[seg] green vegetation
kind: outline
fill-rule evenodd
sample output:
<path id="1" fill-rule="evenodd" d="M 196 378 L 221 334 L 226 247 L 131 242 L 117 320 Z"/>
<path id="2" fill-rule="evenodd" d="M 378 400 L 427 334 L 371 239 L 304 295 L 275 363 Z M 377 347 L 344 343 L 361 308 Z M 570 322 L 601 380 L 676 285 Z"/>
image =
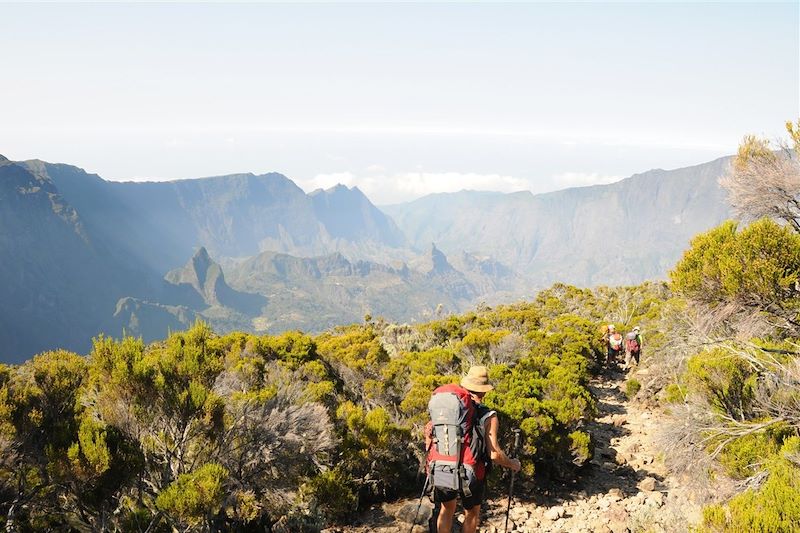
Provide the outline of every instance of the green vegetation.
<path id="1" fill-rule="evenodd" d="M 739 482 L 740 491 L 728 500 L 706 507 L 700 530 L 706 532 L 764 531 L 773 533 L 800 530 L 800 391 L 800 234 L 797 205 L 800 165 L 792 152 L 800 153 L 798 126 L 786 124 L 795 146 L 791 149 L 785 145 L 783 153 L 775 152 L 767 141 L 746 136 L 728 178 L 723 181 L 737 210 L 746 218 L 764 217 L 743 227 L 731 221 L 696 237 L 671 275 L 673 290 L 686 301 L 685 316 L 692 316 L 697 331 L 704 336 L 677 379 L 665 390 L 666 401 L 682 404 L 686 436 L 675 440 L 702 446 L 716 461 L 714 475 L 725 475 Z"/>
<path id="2" fill-rule="evenodd" d="M 573 479 L 592 456 L 593 442 L 584 429 L 597 410 L 587 385 L 599 357 L 598 325 L 613 320 L 622 327 L 655 322 L 664 285 L 592 291 L 556 284 L 531 302 L 488 308 L 415 326 L 389 324 L 379 318 L 312 336 L 292 331 L 279 335 L 217 334 L 202 322 L 150 345 L 130 336 L 119 340 L 100 336 L 87 357 L 62 351 L 44 353 L 17 367 L 0 366 L 0 513 L 21 529 L 61 529 L 151 531 L 277 528 L 314 531 L 323 525 L 345 521 L 364 505 L 418 492 L 422 480 L 416 469 L 423 457 L 422 432 L 431 391 L 441 384 L 458 381 L 471 364 L 488 365 L 495 388 L 484 400 L 501 416 L 501 443 L 510 444 L 512 428 L 523 429 L 522 457 L 527 475 Z"/>
<path id="3" fill-rule="evenodd" d="M 572 481 L 592 458 L 594 443 L 585 429 L 598 409 L 587 384 L 606 354 L 599 340 L 606 323 L 624 332 L 639 324 L 645 333 L 642 366 L 656 365 L 645 390 L 659 389 L 685 434 L 672 441 L 699 449 L 714 461 L 702 465 L 703 475 L 728 476 L 743 488 L 730 499 L 705 508 L 701 531 L 787 531 L 800 528 L 800 253 L 800 235 L 788 211 L 782 225 L 766 218 L 745 226 L 730 221 L 696 238 L 671 274 L 671 285 L 649 282 L 636 287 L 584 289 L 558 284 L 539 293 L 533 301 L 481 309 L 414 326 L 392 324 L 368 315 L 362 324 L 339 327 L 314 337 L 294 330 L 279 335 L 217 334 L 202 322 L 149 345 L 138 339 L 97 337 L 87 357 L 64 351 L 45 352 L 19 366 L 0 365 L 0 517 L 0 524 L 12 530 L 209 531 L 269 530 L 316 531 L 325 524 L 342 523 L 369 504 L 415 493 L 421 485 L 422 433 L 430 393 L 436 386 L 456 381 L 473 364 L 487 365 L 494 388 L 483 400 L 501 416 L 501 444 L 510 445 L 512 428 L 521 428 L 523 475 Z M 736 173 L 756 159 L 778 162 L 753 138 L 741 151 Z M 630 377 L 624 388 L 629 400 L 642 395 L 642 382 Z"/>
<path id="4" fill-rule="evenodd" d="M 641 389 L 641 384 L 637 379 L 631 378 L 626 382 L 625 387 L 625 392 L 628 399 L 633 399 L 638 393 Z"/>

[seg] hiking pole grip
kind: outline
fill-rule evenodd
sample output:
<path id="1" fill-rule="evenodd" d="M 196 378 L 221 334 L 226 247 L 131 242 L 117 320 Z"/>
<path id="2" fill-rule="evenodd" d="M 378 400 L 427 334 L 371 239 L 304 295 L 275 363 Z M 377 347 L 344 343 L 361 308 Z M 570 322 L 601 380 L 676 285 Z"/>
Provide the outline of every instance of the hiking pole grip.
<path id="1" fill-rule="evenodd" d="M 513 495 L 513 490 L 515 475 L 515 471 L 512 470 L 509 491 L 507 507 L 504 530 L 504 533 L 507 533 L 510 510 L 511 503 Z M 514 437 L 514 442 L 512 454 L 512 458 L 516 458 L 519 452 L 521 432 L 519 428 L 513 429 Z"/>

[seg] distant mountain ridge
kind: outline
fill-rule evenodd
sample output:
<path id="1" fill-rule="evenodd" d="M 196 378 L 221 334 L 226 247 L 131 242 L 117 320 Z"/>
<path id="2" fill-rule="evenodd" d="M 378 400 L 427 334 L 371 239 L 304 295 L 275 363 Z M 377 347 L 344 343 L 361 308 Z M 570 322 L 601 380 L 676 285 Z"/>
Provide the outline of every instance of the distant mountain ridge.
<path id="1" fill-rule="evenodd" d="M 509 194 L 474 192 L 447 193 L 428 196 L 408 203 L 383 207 L 403 231 L 413 246 L 420 247 L 434 241 L 449 256 L 465 250 L 488 255 L 542 286 L 561 281 L 585 286 L 631 284 L 647 279 L 662 278 L 688 246 L 690 238 L 732 216 L 724 191 L 717 182 L 726 170 L 731 158 L 721 158 L 708 163 L 670 171 L 652 170 L 612 184 L 569 189 L 539 195 L 523 192 Z"/>
<path id="2" fill-rule="evenodd" d="M 694 235 L 731 216 L 718 180 L 728 164 L 726 159 L 673 171 L 653 170 L 610 185 L 565 190 L 547 194 L 467 192 L 434 195 L 378 210 L 359 189 L 339 186 L 306 194 L 283 174 L 241 174 L 167 182 L 110 182 L 74 166 L 37 161 L 13 162 L 0 155 L 0 361 L 19 361 L 41 350 L 62 347 L 86 353 L 93 335 L 130 333 L 152 339 L 201 317 L 218 330 L 276 331 L 287 328 L 315 331 L 357 320 L 368 314 L 402 322 L 429 319 L 437 312 L 460 312 L 480 302 L 494 304 L 532 296 L 535 290 L 559 280 L 580 285 L 627 284 L 664 276 Z"/>
<path id="3" fill-rule="evenodd" d="M 248 257 L 269 249 L 306 257 L 339 251 L 355 256 L 370 255 L 392 255 L 391 248 L 402 248 L 405 244 L 402 234 L 393 221 L 372 205 L 360 191 L 343 187 L 308 195 L 282 174 L 271 173 L 260 175 L 242 174 L 162 182 L 110 182 L 71 165 L 53 164 L 32 160 L 21 164 L 50 179 L 64 199 L 78 211 L 86 222 L 95 226 L 99 237 L 107 241 L 116 241 L 127 248 L 127 253 L 138 258 L 160 273 L 183 264 L 197 246 L 204 246 L 215 256 Z M 359 207 L 349 213 L 346 223 L 338 220 L 332 211 L 338 204 Z"/>

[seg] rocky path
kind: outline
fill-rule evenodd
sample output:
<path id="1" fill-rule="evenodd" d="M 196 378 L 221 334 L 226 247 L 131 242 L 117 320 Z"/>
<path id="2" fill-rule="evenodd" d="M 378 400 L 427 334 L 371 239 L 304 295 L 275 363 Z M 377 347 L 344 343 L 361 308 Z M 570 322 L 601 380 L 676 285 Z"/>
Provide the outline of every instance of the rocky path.
<path id="1" fill-rule="evenodd" d="M 588 428 L 596 441 L 595 455 L 590 468 L 575 485 L 541 490 L 524 480 L 517 485 L 519 496 L 512 502 L 508 530 L 517 532 L 642 533 L 684 532 L 700 519 L 700 507 L 692 502 L 689 492 L 678 479 L 669 476 L 662 456 L 654 442 L 664 416 L 635 402 L 628 402 L 624 394 L 625 374 L 616 373 L 593 381 L 591 387 L 598 401 L 600 416 Z M 412 531 L 411 520 L 417 505 L 416 501 L 402 501 L 374 508 L 351 527 L 331 529 L 330 533 L 407 532 Z M 502 532 L 504 528 L 508 486 L 490 488 L 490 497 L 485 506 L 480 531 L 490 533 Z M 425 523 L 432 510 L 426 498 L 418 519 L 419 524 Z M 413 526 L 414 533 L 428 533 L 427 525 Z M 646 378 L 644 369 L 637 377 Z"/>

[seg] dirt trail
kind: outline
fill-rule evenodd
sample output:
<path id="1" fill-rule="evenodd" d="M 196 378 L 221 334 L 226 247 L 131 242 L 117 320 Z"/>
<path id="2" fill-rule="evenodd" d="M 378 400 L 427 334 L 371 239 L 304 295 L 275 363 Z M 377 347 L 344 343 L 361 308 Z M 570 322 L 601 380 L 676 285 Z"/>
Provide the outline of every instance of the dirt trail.
<path id="1" fill-rule="evenodd" d="M 658 533 L 686 532 L 690 523 L 696 523 L 700 517 L 700 507 L 692 502 L 690 493 L 679 480 L 669 475 L 655 440 L 664 415 L 637 402 L 628 402 L 624 392 L 626 376 L 620 372 L 593 380 L 590 387 L 598 401 L 599 417 L 587 427 L 597 445 L 590 469 L 573 485 L 542 490 L 523 480 L 514 489 L 519 495 L 512 503 L 508 531 L 527 532 L 631 533 L 637 532 Z M 405 500 L 376 507 L 364 514 L 355 525 L 329 529 L 330 533 L 411 532 L 411 519 L 417 506 L 417 501 Z M 504 528 L 508 486 L 490 488 L 490 496 L 484 507 L 480 531 L 490 533 L 502 532 Z M 417 523 L 423 523 L 432 511 L 426 497 Z M 413 528 L 414 533 L 427 533 L 427 526 L 418 525 Z M 642 370 L 635 375 L 642 380 L 647 378 L 647 370 Z M 460 532 L 457 524 L 453 531 Z"/>

